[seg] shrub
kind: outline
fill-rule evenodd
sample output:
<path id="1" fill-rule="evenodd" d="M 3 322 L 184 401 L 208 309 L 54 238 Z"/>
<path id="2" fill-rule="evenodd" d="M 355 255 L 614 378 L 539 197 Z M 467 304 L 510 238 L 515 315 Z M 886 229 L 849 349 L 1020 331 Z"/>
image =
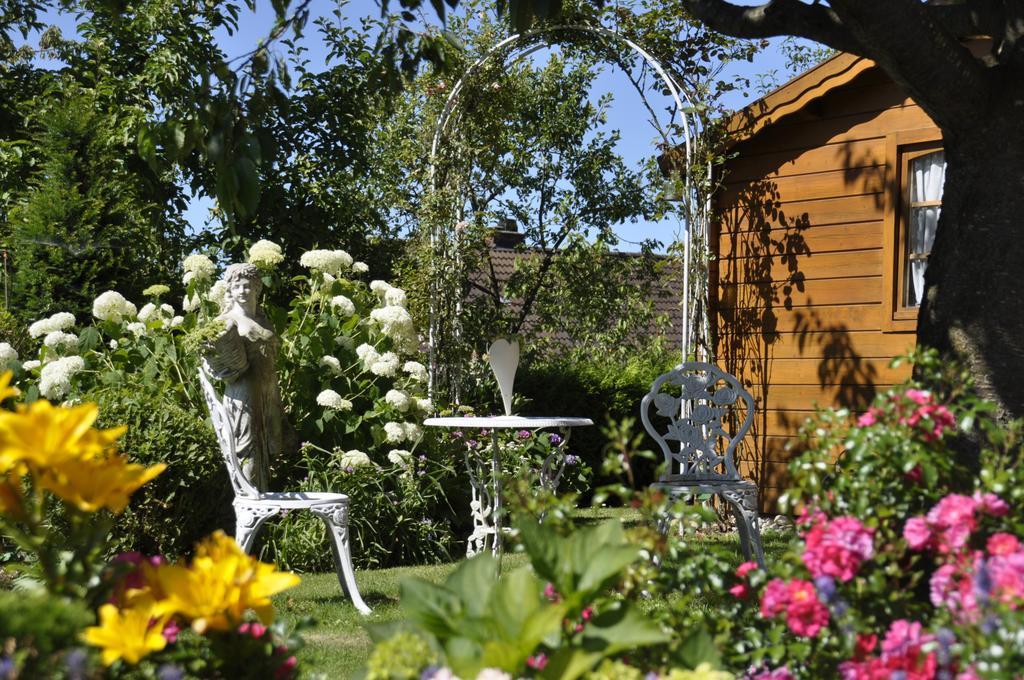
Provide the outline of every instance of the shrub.
<path id="1" fill-rule="evenodd" d="M 98 389 L 89 395 L 101 408 L 100 426 L 110 428 L 122 423 L 128 427 L 121 445 L 136 461 L 149 465 L 162 462 L 168 465 L 167 471 L 135 494 L 128 508 L 116 519 L 111 546 L 116 552 L 132 551 L 176 557 L 189 553 L 200 538 L 218 529 L 233 528 L 232 493 L 215 435 L 198 412 L 186 410 L 172 400 L 146 392 L 117 387 L 110 389 Z"/>
<path id="2" fill-rule="evenodd" d="M 0 638 L 5 639 L 4 656 L 10 663 L 10 667 L 5 673 L 5 677 L 63 677 L 63 671 L 74 662 L 74 655 L 80 655 L 83 663 L 85 655 L 81 650 L 74 650 L 81 645 L 78 636 L 83 628 L 93 622 L 93 615 L 82 602 L 53 596 L 46 593 L 0 592 Z"/>
<path id="3" fill-rule="evenodd" d="M 18 353 L 19 357 L 24 358 L 29 353 L 31 346 L 31 340 L 26 326 L 6 309 L 0 309 L 0 342 L 7 342 Z"/>

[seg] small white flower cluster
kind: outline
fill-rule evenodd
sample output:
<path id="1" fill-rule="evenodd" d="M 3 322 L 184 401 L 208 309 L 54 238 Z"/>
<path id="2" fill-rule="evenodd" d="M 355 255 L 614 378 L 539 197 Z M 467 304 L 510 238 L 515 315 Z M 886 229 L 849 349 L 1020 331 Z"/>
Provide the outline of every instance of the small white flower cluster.
<path id="1" fill-rule="evenodd" d="M 371 460 L 367 454 L 358 450 L 350 450 L 341 454 L 339 458 L 339 462 L 342 468 L 363 466 L 371 464 Z"/>
<path id="2" fill-rule="evenodd" d="M 432 401 L 428 398 L 415 398 L 415 405 L 416 409 L 425 414 L 429 414 L 434 411 L 434 407 Z"/>
<path id="3" fill-rule="evenodd" d="M 383 301 L 385 305 L 405 307 L 407 301 L 407 297 L 406 293 L 403 289 L 392 286 L 385 281 L 379 280 L 375 280 L 370 283 L 370 289 Z"/>
<path id="4" fill-rule="evenodd" d="M 282 262 L 284 258 L 281 247 L 279 245 L 268 240 L 259 240 L 249 248 L 248 262 L 262 268 L 271 268 Z"/>
<path id="5" fill-rule="evenodd" d="M 6 370 L 15 368 L 18 364 L 19 356 L 16 350 L 7 342 L 0 342 L 0 369 Z"/>
<path id="6" fill-rule="evenodd" d="M 135 317 L 137 313 L 137 307 L 128 301 L 119 293 L 115 291 L 106 291 L 98 296 L 94 301 L 92 311 L 94 317 L 102 321 L 108 321 L 119 323 Z"/>
<path id="7" fill-rule="evenodd" d="M 357 274 L 365 273 L 369 271 L 369 266 L 365 262 L 357 261 L 352 264 L 352 271 Z"/>
<path id="8" fill-rule="evenodd" d="M 350 411 L 352 408 L 352 402 L 341 397 L 339 393 L 333 390 L 326 389 L 319 394 L 316 399 L 318 405 L 338 411 Z"/>
<path id="9" fill-rule="evenodd" d="M 393 352 L 378 353 L 376 349 L 367 343 L 365 343 L 356 348 L 356 353 L 362 363 L 365 370 L 369 370 L 372 373 L 384 377 L 393 377 L 397 373 L 400 363 L 399 357 Z"/>
<path id="10" fill-rule="evenodd" d="M 73 351 L 77 350 L 79 339 L 75 334 L 57 330 L 48 333 L 44 339 L 43 343 L 47 348 L 56 352 Z"/>
<path id="11" fill-rule="evenodd" d="M 420 426 L 414 423 L 407 422 L 403 423 L 393 422 L 389 422 L 384 425 L 385 438 L 387 442 L 396 444 L 405 441 L 415 442 L 421 437 L 422 433 Z"/>
<path id="12" fill-rule="evenodd" d="M 143 322 L 148 323 L 152 320 L 161 319 L 163 317 L 170 318 L 174 316 L 175 309 L 168 303 L 161 304 L 159 308 L 153 303 L 147 303 L 138 311 L 138 319 Z"/>
<path id="13" fill-rule="evenodd" d="M 423 383 L 427 382 L 429 377 L 426 367 L 421 363 L 414 361 L 407 361 L 403 366 L 403 371 L 407 373 L 412 379 L 418 382 Z"/>
<path id="14" fill-rule="evenodd" d="M 351 267 L 354 259 L 346 252 L 342 250 L 311 250 L 304 253 L 300 258 L 300 264 L 307 268 L 316 270 L 328 275 L 337 276 Z"/>
<path id="15" fill-rule="evenodd" d="M 147 328 L 145 324 L 141 322 L 138 321 L 127 324 L 126 329 L 131 333 L 137 338 L 138 338 L 146 334 Z"/>
<path id="16" fill-rule="evenodd" d="M 194 280 L 199 281 L 204 281 L 212 278 L 216 271 L 216 267 L 214 263 L 208 256 L 201 254 L 192 254 L 185 258 L 183 263 L 183 267 L 185 274 L 182 281 L 187 285 Z"/>
<path id="17" fill-rule="evenodd" d="M 29 326 L 29 335 L 33 338 L 41 337 L 56 331 L 63 331 L 75 325 L 75 318 L 73 314 L 66 312 L 58 312 L 47 318 L 36 321 Z"/>
<path id="18" fill-rule="evenodd" d="M 356 312 L 355 305 L 351 299 L 343 295 L 338 295 L 331 298 L 330 305 L 344 318 L 352 317 Z"/>
<path id="19" fill-rule="evenodd" d="M 403 467 L 408 467 L 412 459 L 412 455 L 410 451 L 399 449 L 392 449 L 387 456 L 388 461 L 395 465 Z"/>
<path id="20" fill-rule="evenodd" d="M 68 356 L 49 362 L 42 367 L 39 388 L 41 395 L 50 400 L 60 399 L 70 391 L 72 377 L 84 369 L 85 363 L 81 356 Z"/>
<path id="21" fill-rule="evenodd" d="M 338 375 L 342 374 L 342 368 L 340 362 L 336 357 L 329 355 L 324 355 L 319 362 L 319 366 L 328 368 L 333 374 Z"/>
<path id="22" fill-rule="evenodd" d="M 411 402 L 409 395 L 401 390 L 391 389 L 385 394 L 385 401 L 391 406 L 400 412 L 405 412 L 409 409 Z"/>
<path id="23" fill-rule="evenodd" d="M 142 291 L 142 295 L 149 297 L 158 297 L 166 294 L 170 292 L 170 287 L 163 284 L 153 284 Z"/>
<path id="24" fill-rule="evenodd" d="M 27 360 L 22 365 L 23 369 L 27 371 L 33 371 L 39 368 L 43 363 L 39 360 Z"/>
<path id="25" fill-rule="evenodd" d="M 397 349 L 404 352 L 412 352 L 416 350 L 418 343 L 416 332 L 412 317 L 404 307 L 393 305 L 390 305 L 372 310 L 369 318 L 380 326 L 382 332 L 393 340 Z"/>

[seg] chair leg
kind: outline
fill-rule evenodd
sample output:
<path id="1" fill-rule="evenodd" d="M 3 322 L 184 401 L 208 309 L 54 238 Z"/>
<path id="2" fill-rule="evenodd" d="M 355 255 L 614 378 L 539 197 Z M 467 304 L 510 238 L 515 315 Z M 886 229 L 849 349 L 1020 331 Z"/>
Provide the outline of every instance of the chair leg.
<path id="1" fill-rule="evenodd" d="M 331 546 L 339 582 L 342 589 L 349 597 L 358 611 L 365 615 L 369 615 L 372 611 L 362 598 L 355 579 L 350 550 L 348 519 L 348 504 L 335 504 L 333 505 L 315 506 L 309 509 L 324 521 L 332 540 Z"/>
<path id="2" fill-rule="evenodd" d="M 736 521 L 742 549 L 747 560 L 754 560 L 761 568 L 765 568 L 765 562 L 760 529 L 756 487 L 719 492 L 723 499 L 731 505 Z"/>
<path id="3" fill-rule="evenodd" d="M 235 540 L 245 553 L 250 553 L 260 530 L 264 523 L 279 512 L 280 508 L 263 504 L 251 505 L 236 500 L 234 504 L 236 519 Z"/>

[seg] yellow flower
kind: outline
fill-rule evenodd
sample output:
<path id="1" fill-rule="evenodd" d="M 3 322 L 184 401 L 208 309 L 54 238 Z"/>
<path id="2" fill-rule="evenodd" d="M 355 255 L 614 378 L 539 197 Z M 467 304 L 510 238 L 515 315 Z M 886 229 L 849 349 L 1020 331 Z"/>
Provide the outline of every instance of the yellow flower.
<path id="1" fill-rule="evenodd" d="M 159 567 L 156 571 L 159 585 L 166 598 L 162 603 L 162 611 L 171 614 L 179 614 L 192 621 L 192 628 L 201 634 L 208 629 L 227 630 L 241 623 L 246 612 L 254 611 L 264 624 L 270 624 L 273 618 L 271 596 L 298 584 L 300 580 L 296 574 L 277 571 L 274 565 L 262 563 L 243 552 L 233 539 L 218 531 L 200 543 L 190 567 L 173 566 Z"/>
<path id="2" fill-rule="evenodd" d="M 86 643 L 102 648 L 102 662 L 108 666 L 123 658 L 128 664 L 135 664 L 150 653 L 164 649 L 166 641 L 162 634 L 162 629 L 168 617 L 159 615 L 152 600 L 138 601 L 132 608 L 120 610 L 113 604 L 105 604 L 99 608 L 100 625 L 87 628 L 81 636 Z"/>
<path id="3" fill-rule="evenodd" d="M 17 388 L 9 385 L 13 377 L 13 372 L 9 370 L 0 375 L 0 402 L 2 402 L 9 398 L 15 397 L 19 395 L 21 391 Z"/>
<path id="4" fill-rule="evenodd" d="M 166 465 L 162 463 L 148 467 L 128 462 L 126 457 L 116 454 L 105 458 L 67 459 L 44 468 L 37 473 L 37 482 L 40 488 L 46 489 L 70 504 L 85 512 L 95 512 L 105 507 L 114 513 L 121 513 L 127 505 L 131 494 L 166 469 Z"/>
<path id="5" fill-rule="evenodd" d="M 22 519 L 24 515 L 22 489 L 20 480 L 17 478 L 12 479 L 5 475 L 0 475 L 0 512 L 11 516 L 16 519 Z"/>
<path id="6" fill-rule="evenodd" d="M 713 666 L 707 662 L 703 662 L 692 670 L 687 670 L 673 669 L 665 676 L 667 680 L 734 680 L 735 676 L 731 673 L 724 671 L 715 670 Z"/>
<path id="7" fill-rule="evenodd" d="M 39 400 L 29 405 L 20 405 L 16 412 L 0 411 L 0 473 L 11 470 L 24 471 L 25 466 L 37 470 L 72 459 L 90 458 L 99 456 L 116 445 L 116 441 L 125 431 L 124 427 L 105 430 L 96 430 L 91 427 L 98 416 L 98 409 L 95 404 L 86 404 L 74 407 L 57 407 L 44 400 Z"/>

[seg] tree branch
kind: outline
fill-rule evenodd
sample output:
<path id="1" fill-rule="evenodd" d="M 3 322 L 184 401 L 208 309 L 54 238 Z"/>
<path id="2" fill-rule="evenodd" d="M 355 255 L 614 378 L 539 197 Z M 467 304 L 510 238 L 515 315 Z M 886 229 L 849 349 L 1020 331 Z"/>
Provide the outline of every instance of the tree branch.
<path id="1" fill-rule="evenodd" d="M 958 38 L 1001 35 L 1005 21 L 1000 0 L 932 0 L 928 5 L 928 14 L 952 35 Z"/>
<path id="2" fill-rule="evenodd" d="M 811 5 L 805 4 L 799 0 L 771 0 L 759 6 L 739 6 L 723 0 L 684 0 L 686 7 L 697 18 L 718 32 L 741 38 L 764 38 L 793 35 L 822 43 L 841 51 L 862 54 L 860 47 L 852 38 L 840 19 L 831 8 L 816 3 Z"/>
<path id="3" fill-rule="evenodd" d="M 861 47 L 861 53 L 875 61 L 927 112 L 940 128 L 947 132 L 967 131 L 976 127 L 988 104 L 991 80 L 986 68 L 962 45 L 960 41 L 932 16 L 930 7 L 919 0 L 832 0 L 830 5 Z"/>

